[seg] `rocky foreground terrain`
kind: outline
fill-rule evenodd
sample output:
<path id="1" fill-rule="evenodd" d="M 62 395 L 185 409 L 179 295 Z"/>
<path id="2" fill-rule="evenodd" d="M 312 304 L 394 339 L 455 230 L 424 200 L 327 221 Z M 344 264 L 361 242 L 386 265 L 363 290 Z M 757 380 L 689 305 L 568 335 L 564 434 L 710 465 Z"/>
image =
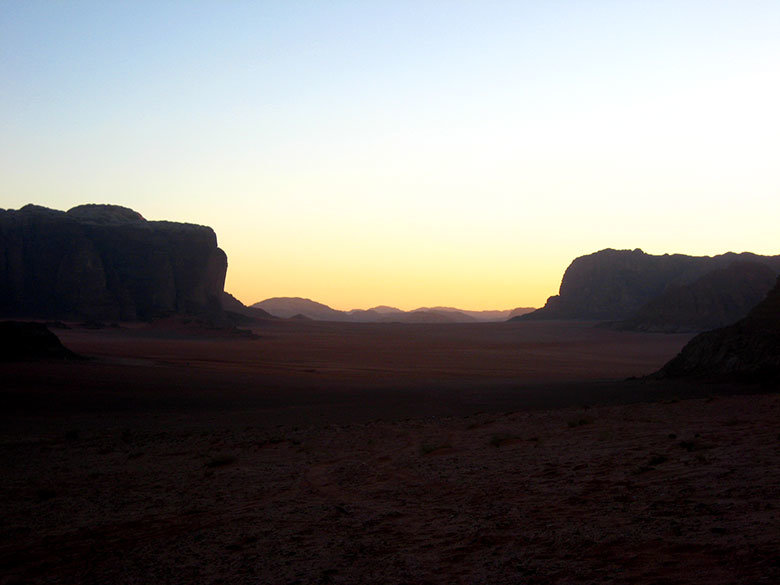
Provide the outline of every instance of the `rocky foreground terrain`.
<path id="1" fill-rule="evenodd" d="M 364 324 L 268 319 L 257 323 L 252 337 L 170 321 L 102 329 L 78 327 L 56 330 L 66 345 L 88 360 L 0 363 L 0 584 L 188 584 L 192 583 L 493 584 L 772 584 L 780 581 L 778 501 L 780 490 L 780 399 L 774 386 L 689 383 L 685 380 L 624 380 L 625 376 L 656 370 L 678 352 L 691 336 L 614 331 L 580 323 L 544 322 L 444 325 Z"/>
<path id="2" fill-rule="evenodd" d="M 0 434 L 0 584 L 7 585 L 47 583 L 276 584 L 588 584 L 773 584 L 780 581 L 777 547 L 780 537 L 780 485 L 779 396 L 763 395 L 549 410 L 494 412 L 461 417 L 396 419 L 336 424 L 276 424 L 264 411 L 242 412 L 128 414 L 116 417 L 44 415 L 5 423 Z"/>

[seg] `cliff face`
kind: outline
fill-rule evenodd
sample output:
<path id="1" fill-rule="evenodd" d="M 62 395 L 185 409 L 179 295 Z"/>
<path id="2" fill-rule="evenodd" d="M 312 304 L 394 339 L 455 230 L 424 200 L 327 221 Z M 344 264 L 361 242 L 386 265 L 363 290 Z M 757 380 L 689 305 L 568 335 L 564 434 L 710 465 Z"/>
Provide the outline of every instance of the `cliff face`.
<path id="1" fill-rule="evenodd" d="M 780 381 L 780 278 L 764 300 L 755 307 L 745 318 L 730 326 L 699 334 L 690 341 L 677 356 L 651 377 L 660 378 L 699 377 L 711 379 L 761 381 Z"/>
<path id="2" fill-rule="evenodd" d="M 617 329 L 659 332 L 682 332 L 710 330 L 732 324 L 743 317 L 764 298 L 775 283 L 775 273 L 769 266 L 755 262 L 737 261 L 725 268 L 713 270 L 705 274 L 690 284 L 669 287 L 667 291 L 651 300 L 627 319 L 615 325 Z"/>
<path id="3" fill-rule="evenodd" d="M 768 266 L 776 276 L 780 271 L 780 256 L 766 257 L 747 253 L 741 254 L 730 253 L 712 257 L 696 257 L 677 254 L 673 255 L 649 255 L 638 249 L 632 251 L 608 249 L 575 259 L 565 272 L 561 283 L 559 295 L 550 297 L 543 308 L 519 318 L 524 319 L 587 319 L 616 321 L 626 319 L 649 302 L 673 288 L 690 284 L 707 273 L 717 269 L 724 268 L 736 261 L 749 261 Z"/>
<path id="4" fill-rule="evenodd" d="M 226 255 L 217 246 L 216 236 L 211 228 L 170 222 L 147 221 L 138 213 L 123 207 L 108 205 L 83 205 L 64 212 L 29 205 L 17 211 L 0 211 L 0 315 L 45 318 L 114 320 L 146 319 L 177 313 L 195 313 L 220 309 L 227 264 Z"/>

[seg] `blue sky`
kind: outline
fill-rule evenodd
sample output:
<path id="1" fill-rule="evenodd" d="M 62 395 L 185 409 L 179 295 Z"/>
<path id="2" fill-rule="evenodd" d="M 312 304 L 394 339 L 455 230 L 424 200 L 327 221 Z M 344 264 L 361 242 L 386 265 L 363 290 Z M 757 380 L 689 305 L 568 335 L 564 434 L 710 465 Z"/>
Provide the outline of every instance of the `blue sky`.
<path id="1" fill-rule="evenodd" d="M 729 250 L 779 254 L 776 223 L 780 210 L 780 113 L 780 2 L 447 2 L 0 2 L 0 207 L 17 208 L 29 202 L 65 209 L 82 202 L 110 202 L 132 207 L 151 219 L 168 219 L 213 225 L 230 261 L 227 288 L 248 303 L 272 296 L 307 296 L 343 309 L 391 303 L 405 308 L 448 303 L 469 309 L 538 305 L 556 291 L 563 271 L 573 257 L 606 247 L 641 248 L 654 253 L 716 254 Z"/>

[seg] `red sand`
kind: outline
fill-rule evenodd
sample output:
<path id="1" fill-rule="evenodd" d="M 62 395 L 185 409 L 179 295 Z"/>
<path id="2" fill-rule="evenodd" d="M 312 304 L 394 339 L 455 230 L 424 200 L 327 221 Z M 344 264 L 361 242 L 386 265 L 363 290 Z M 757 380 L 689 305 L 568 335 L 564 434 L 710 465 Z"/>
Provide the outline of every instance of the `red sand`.
<path id="1" fill-rule="evenodd" d="M 532 323 L 481 325 L 381 325 L 273 322 L 257 330 L 260 339 L 194 336 L 187 329 L 58 330 L 68 348 L 100 359 L 74 364 L 2 364 L 0 449 L 0 583 L 780 583 L 778 501 L 780 493 L 780 399 L 776 394 L 687 398 L 744 389 L 618 381 L 655 370 L 678 351 L 688 337 L 621 333 L 573 323 Z"/>
<path id="2" fill-rule="evenodd" d="M 149 360 L 170 365 L 188 364 L 206 368 L 258 373 L 268 373 L 345 380 L 367 380 L 472 379 L 484 380 L 514 378 L 526 382 L 577 381 L 642 375 L 660 367 L 681 348 L 692 335 L 652 335 L 595 328 L 591 322 L 545 322 L 470 324 L 361 324 L 316 322 L 270 321 L 255 329 L 260 339 L 192 337 L 184 326 L 178 330 L 136 329 L 131 332 L 108 329 L 97 331 L 70 330 L 58 332 L 63 342 L 73 350 L 99 356 Z"/>

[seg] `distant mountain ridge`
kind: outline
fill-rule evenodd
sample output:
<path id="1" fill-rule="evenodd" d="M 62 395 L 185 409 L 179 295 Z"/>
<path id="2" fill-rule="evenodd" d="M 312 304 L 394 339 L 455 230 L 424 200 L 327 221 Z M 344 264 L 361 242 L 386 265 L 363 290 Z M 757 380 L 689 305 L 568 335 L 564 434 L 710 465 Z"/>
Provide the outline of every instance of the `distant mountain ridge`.
<path id="1" fill-rule="evenodd" d="M 296 297 L 274 297 L 250 305 L 251 308 L 256 308 L 261 309 L 276 317 L 286 319 L 301 315 L 310 319 L 317 320 L 340 321 L 346 320 L 344 312 L 335 310 L 328 306 L 306 298 Z"/>
<path id="2" fill-rule="evenodd" d="M 663 331 L 697 330 L 726 324 L 744 315 L 772 286 L 772 279 L 780 273 L 780 256 L 761 256 L 750 253 L 728 253 L 711 257 L 697 257 L 678 254 L 650 255 L 639 249 L 631 250 L 606 249 L 574 260 L 564 273 L 559 294 L 549 298 L 545 306 L 517 319 L 573 319 L 610 321 L 620 328 Z"/>
<path id="3" fill-rule="evenodd" d="M 395 322 L 418 323 L 456 323 L 504 321 L 513 314 L 532 311 L 531 307 L 502 311 L 475 311 L 463 310 L 447 307 L 424 307 L 409 311 L 387 306 L 379 306 L 368 309 L 355 309 L 348 311 L 340 311 L 313 300 L 299 297 L 274 297 L 251 305 L 251 307 L 261 309 L 276 317 L 286 319 L 302 316 L 313 320 L 359 322 Z"/>

